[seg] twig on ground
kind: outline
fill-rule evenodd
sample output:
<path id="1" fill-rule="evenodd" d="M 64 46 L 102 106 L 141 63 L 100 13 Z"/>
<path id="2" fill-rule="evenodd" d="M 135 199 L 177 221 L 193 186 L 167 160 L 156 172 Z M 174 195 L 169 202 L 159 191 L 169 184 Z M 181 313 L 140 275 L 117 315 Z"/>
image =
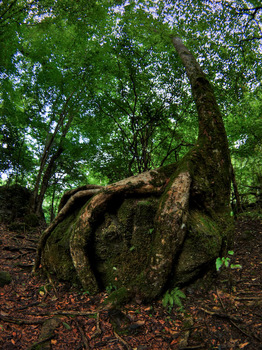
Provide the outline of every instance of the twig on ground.
<path id="1" fill-rule="evenodd" d="M 90 312 L 86 311 L 82 311 L 62 310 L 55 310 L 57 311 L 43 312 L 38 312 L 37 315 L 40 316 L 49 316 L 53 315 L 76 316 L 81 316 L 92 315 L 97 314 L 97 311 Z M 33 315 L 36 313 L 27 313 L 27 315 Z"/>
<path id="2" fill-rule="evenodd" d="M 5 322 L 14 323 L 20 325 L 27 324 L 25 325 L 37 324 L 41 324 L 45 322 L 46 320 L 47 319 L 41 320 L 31 320 L 17 319 L 10 316 L 6 316 L 0 315 L 0 319 L 4 321 Z"/>
<path id="3" fill-rule="evenodd" d="M 84 344 L 85 349 L 89 350 L 90 348 L 89 346 L 87 337 L 86 337 L 83 329 L 79 323 L 80 322 L 76 322 L 77 326 L 81 336 L 83 344 Z"/>
<path id="4" fill-rule="evenodd" d="M 49 273 L 47 273 L 48 279 L 54 290 L 56 298 L 58 298 L 58 294 L 56 288 L 52 279 Z"/>
<path id="5" fill-rule="evenodd" d="M 36 306 L 40 304 L 40 301 L 36 301 L 34 302 L 33 302 L 27 305 L 14 309 L 13 311 L 18 311 L 26 309 L 31 307 Z"/>
<path id="6" fill-rule="evenodd" d="M 243 321 L 239 319 L 227 314 L 215 312 L 207 310 L 203 308 L 200 308 L 200 310 L 201 310 L 208 314 L 212 316 L 215 316 L 221 318 L 229 319 L 230 321 L 233 320 L 238 321 L 236 322 L 241 322 Z"/>
<path id="7" fill-rule="evenodd" d="M 127 342 L 117 333 L 114 331 L 114 334 L 117 339 L 128 349 L 132 349 L 131 348 Z"/>
<path id="8" fill-rule="evenodd" d="M 93 338 L 101 334 L 102 333 L 99 323 L 99 318 L 100 314 L 98 311 L 97 315 L 96 328 L 96 332 L 95 330 L 94 334 L 90 337 Z"/>
<path id="9" fill-rule="evenodd" d="M 179 350 L 190 350 L 203 349 L 205 348 L 205 344 L 198 344 L 200 345 L 189 346 L 183 347 L 179 347 Z"/>
<path id="10" fill-rule="evenodd" d="M 257 297 L 253 297 L 249 296 L 251 297 L 235 297 L 234 299 L 239 301 L 244 300 L 248 300 L 246 301 L 253 300 L 258 300 L 258 301 L 262 300 L 262 297 L 261 296 Z"/>
<path id="11" fill-rule="evenodd" d="M 256 336 L 257 335 L 247 333 L 247 332 L 242 329 L 237 325 L 236 324 L 233 320 L 237 321 L 238 322 L 243 322 L 242 320 L 238 319 L 235 318 L 231 316 L 226 314 L 222 314 L 214 312 L 212 312 L 203 308 L 199 308 L 203 311 L 208 314 L 222 318 L 225 318 L 229 320 L 231 324 L 235 327 L 242 333 L 250 338 L 252 338 L 252 337 L 259 341 L 261 341 L 261 339 Z"/>

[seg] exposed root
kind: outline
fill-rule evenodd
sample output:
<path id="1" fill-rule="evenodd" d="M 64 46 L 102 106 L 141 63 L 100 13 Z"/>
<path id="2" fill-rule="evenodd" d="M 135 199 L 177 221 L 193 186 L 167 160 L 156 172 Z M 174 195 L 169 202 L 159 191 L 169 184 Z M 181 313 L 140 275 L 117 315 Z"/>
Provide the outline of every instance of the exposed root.
<path id="1" fill-rule="evenodd" d="M 73 264 L 77 273 L 79 279 L 83 287 L 88 289 L 91 293 L 95 293 L 99 291 L 95 275 L 92 271 L 88 257 L 86 253 L 86 247 L 88 244 L 89 240 L 99 218 L 104 215 L 111 200 L 122 196 L 126 197 L 130 196 L 146 194 L 159 195 L 163 192 L 164 187 L 166 183 L 166 179 L 161 173 L 161 175 L 156 171 L 151 171 L 115 183 L 106 187 L 90 200 L 88 204 L 83 210 L 78 220 L 75 225 L 70 241 L 70 252 Z M 154 184 L 158 175 L 158 187 Z"/>
<path id="2" fill-rule="evenodd" d="M 97 315 L 96 326 L 96 331 L 92 334 L 91 338 L 93 338 L 99 336 L 102 332 L 101 328 L 100 327 L 100 322 L 99 320 L 100 314 L 98 311 Z"/>
<path id="3" fill-rule="evenodd" d="M 88 341 L 88 338 L 87 338 L 83 329 L 80 325 L 78 321 L 77 323 L 77 326 L 79 331 L 81 335 L 82 341 L 85 349 L 89 350 L 90 349 Z"/>
<path id="4" fill-rule="evenodd" d="M 42 251 L 45 245 L 45 244 L 51 233 L 56 227 L 65 217 L 69 211 L 73 208 L 77 201 L 84 198 L 88 200 L 94 195 L 99 192 L 100 188 L 101 187 L 98 188 L 90 189 L 82 191 L 78 191 L 73 195 L 71 197 L 62 208 L 54 220 L 42 234 L 37 248 L 37 252 L 35 261 L 32 273 L 35 273 L 38 268 L 39 268 L 41 261 L 41 257 Z"/>

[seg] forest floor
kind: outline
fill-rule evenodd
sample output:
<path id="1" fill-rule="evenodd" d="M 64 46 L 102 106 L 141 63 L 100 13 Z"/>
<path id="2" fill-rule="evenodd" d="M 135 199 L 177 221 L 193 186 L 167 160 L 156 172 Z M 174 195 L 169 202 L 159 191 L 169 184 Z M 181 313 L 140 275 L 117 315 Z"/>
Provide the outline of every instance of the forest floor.
<path id="1" fill-rule="evenodd" d="M 181 299 L 184 308 L 178 309 L 175 305 L 172 309 L 164 308 L 160 300 L 149 305 L 137 304 L 128 304 L 120 310 L 105 310 L 100 306 L 108 294 L 102 293 L 94 297 L 58 282 L 47 280 L 40 276 L 32 276 L 30 272 L 32 268 L 39 232 L 32 233 L 11 231 L 4 224 L 0 225 L 0 270 L 9 272 L 13 279 L 11 283 L 0 289 L 0 350 L 23 349 L 67 349 L 71 350 L 84 349 L 135 349 L 140 350 L 163 349 L 216 349 L 221 350 L 238 349 L 257 350 L 262 348 L 262 221 L 244 217 L 236 221 L 236 236 L 233 255 L 230 263 L 243 265 L 241 269 L 222 268 L 214 286 L 208 290 L 196 290 L 188 288 L 184 292 L 187 298 Z"/>

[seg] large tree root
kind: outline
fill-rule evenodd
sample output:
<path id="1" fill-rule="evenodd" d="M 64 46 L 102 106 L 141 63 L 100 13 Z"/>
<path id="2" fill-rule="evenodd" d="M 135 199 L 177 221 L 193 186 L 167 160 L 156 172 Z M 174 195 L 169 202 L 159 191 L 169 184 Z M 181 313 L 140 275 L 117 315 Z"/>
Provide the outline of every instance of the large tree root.
<path id="1" fill-rule="evenodd" d="M 73 263 L 79 279 L 83 287 L 95 293 L 99 291 L 99 287 L 95 276 L 90 265 L 89 257 L 87 256 L 85 247 L 87 246 L 91 235 L 95 230 L 97 221 L 104 215 L 111 201 L 122 196 L 149 195 L 160 195 L 163 191 L 167 181 L 166 177 L 162 174 L 155 171 L 151 171 L 118 182 L 108 186 L 90 200 L 88 204 L 84 209 L 74 227 L 74 231 L 71 237 L 70 244 L 70 251 Z"/>
<path id="2" fill-rule="evenodd" d="M 148 283 L 154 286 L 155 293 L 160 293 L 165 285 L 167 280 L 167 276 L 170 274 L 173 264 L 174 258 L 178 252 L 185 238 L 187 226 L 187 222 L 189 201 L 189 197 L 191 182 L 191 177 L 189 172 L 182 172 L 176 177 L 162 197 L 156 217 L 155 227 L 157 232 L 154 244 L 155 248 L 155 252 L 152 256 L 150 264 L 147 271 L 147 277 Z"/>
<path id="3" fill-rule="evenodd" d="M 67 197 L 69 192 L 67 192 L 65 197 L 62 197 L 63 201 L 62 200 L 63 205 L 60 204 L 60 210 L 58 214 L 51 224 L 47 228 L 42 234 L 38 244 L 36 257 L 33 269 L 34 274 L 39 267 L 41 262 L 41 257 L 42 251 L 48 238 L 57 225 L 60 223 L 80 199 L 88 201 L 92 196 L 99 192 L 101 186 L 88 186 L 88 189 L 84 190 L 73 190 L 71 196 Z M 67 198 L 66 202 L 64 198 Z"/>

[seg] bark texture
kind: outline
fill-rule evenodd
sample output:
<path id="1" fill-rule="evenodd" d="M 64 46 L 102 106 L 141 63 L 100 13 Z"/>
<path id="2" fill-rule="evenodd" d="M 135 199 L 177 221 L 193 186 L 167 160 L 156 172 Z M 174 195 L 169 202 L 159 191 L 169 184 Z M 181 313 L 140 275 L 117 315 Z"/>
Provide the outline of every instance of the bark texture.
<path id="1" fill-rule="evenodd" d="M 62 199 L 60 212 L 55 220 L 43 234 L 38 250 L 35 269 L 41 264 L 48 270 L 56 274 L 58 278 L 74 282 L 79 282 L 85 290 L 95 293 L 107 287 L 116 291 L 112 295 L 112 300 L 125 301 L 130 298 L 148 301 L 160 296 L 167 288 L 190 283 L 205 274 L 232 239 L 232 221 L 230 215 L 230 206 L 231 164 L 224 124 L 211 86 L 198 63 L 179 38 L 173 38 L 173 44 L 185 67 L 191 85 L 199 119 L 199 135 L 197 143 L 182 160 L 177 163 L 141 174 L 102 188 L 82 188 L 68 194 Z"/>

